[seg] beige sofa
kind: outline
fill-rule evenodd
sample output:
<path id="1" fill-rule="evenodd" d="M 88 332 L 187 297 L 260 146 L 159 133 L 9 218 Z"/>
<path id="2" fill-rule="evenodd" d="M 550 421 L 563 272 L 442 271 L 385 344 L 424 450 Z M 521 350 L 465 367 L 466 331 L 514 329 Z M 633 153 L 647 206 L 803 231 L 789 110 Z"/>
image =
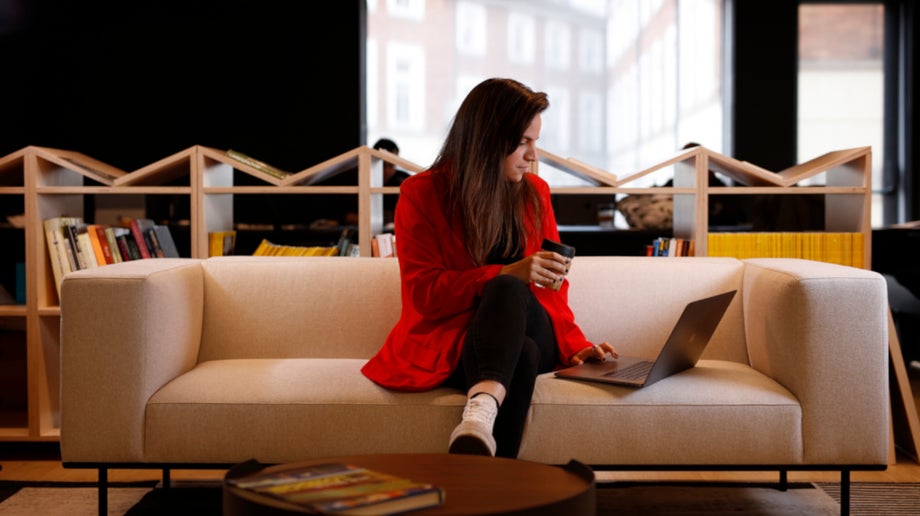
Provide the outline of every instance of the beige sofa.
<path id="1" fill-rule="evenodd" d="M 159 259 L 128 262 L 69 274 L 62 284 L 62 457 L 69 467 L 181 467 L 238 463 L 251 458 L 270 463 L 334 455 L 403 452 L 446 452 L 449 434 L 460 418 L 465 399 L 460 391 L 444 388 L 422 393 L 393 392 L 375 385 L 360 373 L 361 364 L 379 348 L 400 311 L 399 271 L 396 259 L 228 257 L 211 259 Z M 572 459 L 604 469 L 833 469 L 848 475 L 850 469 L 884 469 L 889 451 L 887 320 L 886 282 L 880 275 L 865 270 L 792 259 L 578 257 L 570 273 L 570 303 L 581 327 L 592 341 L 610 340 L 621 353 L 654 357 L 684 305 L 691 300 L 737 288 L 738 292 L 698 366 L 645 388 L 634 389 L 556 379 L 550 372 L 538 380 L 519 458 L 560 465 Z"/>

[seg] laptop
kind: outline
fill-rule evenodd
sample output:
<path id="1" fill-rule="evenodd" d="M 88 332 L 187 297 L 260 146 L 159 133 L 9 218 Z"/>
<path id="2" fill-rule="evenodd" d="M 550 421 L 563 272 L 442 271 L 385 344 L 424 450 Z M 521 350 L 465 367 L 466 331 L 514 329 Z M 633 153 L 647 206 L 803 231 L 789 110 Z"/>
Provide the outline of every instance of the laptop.
<path id="1" fill-rule="evenodd" d="M 591 361 L 554 372 L 556 377 L 565 379 L 589 381 L 635 387 L 643 387 L 695 366 L 736 292 L 731 291 L 691 302 L 685 307 L 664 346 L 655 361 L 633 357 L 621 356 L 616 359 L 609 358 L 603 362 Z"/>

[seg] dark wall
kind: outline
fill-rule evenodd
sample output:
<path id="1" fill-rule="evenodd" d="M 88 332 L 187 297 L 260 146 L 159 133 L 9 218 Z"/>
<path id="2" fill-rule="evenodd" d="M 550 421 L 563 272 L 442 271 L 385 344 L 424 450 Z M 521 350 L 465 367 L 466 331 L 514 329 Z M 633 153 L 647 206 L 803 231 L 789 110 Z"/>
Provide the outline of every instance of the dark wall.
<path id="1" fill-rule="evenodd" d="M 195 144 L 238 149 L 283 168 L 297 171 L 364 143 L 362 133 L 363 0 L 306 3 L 268 0 L 257 2 L 222 1 L 110 2 L 75 2 L 60 0 L 0 0 L 0 48 L 2 120 L 0 124 L 0 156 L 31 144 L 77 150 L 124 169 L 133 170 Z"/>
<path id="2" fill-rule="evenodd" d="M 780 170 L 797 163 L 797 66 L 798 0 L 772 0 L 768 2 L 745 0 L 731 0 L 726 3 L 726 14 L 734 23 L 727 19 L 726 24 L 734 27 L 726 44 L 729 55 L 726 65 L 726 86 L 732 104 L 727 107 L 726 133 L 729 141 L 726 150 L 735 157 L 752 162 L 771 170 Z"/>

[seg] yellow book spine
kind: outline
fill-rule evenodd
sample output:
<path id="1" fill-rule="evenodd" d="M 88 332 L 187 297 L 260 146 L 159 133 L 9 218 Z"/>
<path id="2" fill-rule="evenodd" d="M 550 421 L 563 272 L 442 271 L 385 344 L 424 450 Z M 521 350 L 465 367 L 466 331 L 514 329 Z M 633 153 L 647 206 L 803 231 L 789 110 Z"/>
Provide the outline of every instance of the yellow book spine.
<path id="1" fill-rule="evenodd" d="M 222 253 L 222 245 L 220 244 L 222 240 L 222 236 L 217 232 L 210 232 L 209 235 L 209 256 L 211 257 L 220 256 Z"/>
<path id="2" fill-rule="evenodd" d="M 841 252 L 843 263 L 843 265 L 852 266 L 853 264 L 853 253 L 852 249 L 853 243 L 854 233 L 845 233 L 842 239 L 842 247 Z"/>
<path id="3" fill-rule="evenodd" d="M 834 232 L 825 234 L 825 259 L 830 263 L 844 265 L 843 248 L 843 240 L 846 234 L 837 232 Z"/>
<path id="4" fill-rule="evenodd" d="M 253 256 L 264 256 L 272 244 L 264 238 L 257 247 L 255 251 L 253 252 Z"/>
<path id="5" fill-rule="evenodd" d="M 865 251 L 864 247 L 865 243 L 865 239 L 864 234 L 860 232 L 852 233 L 852 266 L 860 268 L 865 268 L 866 263 L 865 260 Z"/>

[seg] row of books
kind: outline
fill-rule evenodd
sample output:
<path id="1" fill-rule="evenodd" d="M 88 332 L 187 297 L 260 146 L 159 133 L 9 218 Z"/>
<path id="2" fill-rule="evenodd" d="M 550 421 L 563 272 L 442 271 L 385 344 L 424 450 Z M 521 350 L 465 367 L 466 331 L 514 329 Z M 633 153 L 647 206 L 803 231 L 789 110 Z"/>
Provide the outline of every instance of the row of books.
<path id="1" fill-rule="evenodd" d="M 396 242 L 396 238 L 393 233 L 385 232 L 377 235 L 371 240 L 372 250 L 372 256 L 375 257 L 388 258 L 392 257 L 394 258 L 398 256 Z"/>
<path id="2" fill-rule="evenodd" d="M 758 257 L 778 257 L 807 259 L 864 268 L 865 262 L 865 245 L 863 232 L 753 232 L 751 233 L 710 233 L 708 237 L 708 256 L 730 256 L 743 259 Z"/>
<path id="3" fill-rule="evenodd" d="M 220 256 L 228 256 L 234 254 L 236 239 L 236 230 L 229 230 L 227 231 L 223 231 L 209 232 L 209 257 Z"/>
<path id="4" fill-rule="evenodd" d="M 688 239 L 669 237 L 660 237 L 655 239 L 652 243 L 646 246 L 646 256 L 667 257 L 694 256 L 695 252 L 694 242 Z"/>
<path id="5" fill-rule="evenodd" d="M 180 257 L 168 226 L 155 224 L 153 220 L 143 218 L 126 220 L 123 226 L 114 226 L 88 223 L 84 223 L 81 217 L 61 216 L 43 220 L 47 246 L 56 287 L 59 295 L 61 282 L 64 275 L 70 272 L 125 261 L 151 258 Z"/>
<path id="6" fill-rule="evenodd" d="M 264 238 L 253 253 L 253 256 L 335 256 L 339 254 L 339 250 L 337 246 L 299 246 L 275 244 Z"/>

